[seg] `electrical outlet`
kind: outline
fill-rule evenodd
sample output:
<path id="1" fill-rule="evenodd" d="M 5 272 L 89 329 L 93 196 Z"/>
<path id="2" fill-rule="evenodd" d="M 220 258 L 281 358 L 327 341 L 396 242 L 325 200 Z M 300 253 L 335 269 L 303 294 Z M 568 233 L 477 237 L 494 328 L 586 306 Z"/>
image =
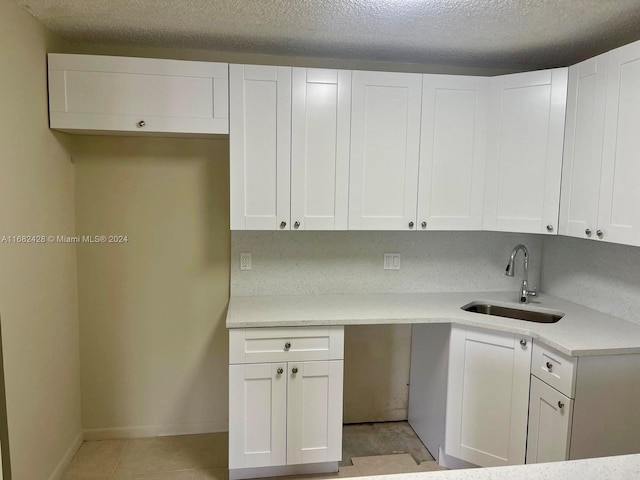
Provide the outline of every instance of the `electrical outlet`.
<path id="1" fill-rule="evenodd" d="M 251 253 L 241 253 L 240 256 L 240 270 L 251 270 Z"/>
<path id="2" fill-rule="evenodd" d="M 385 270 L 399 270 L 401 261 L 401 253 L 384 253 L 384 263 L 383 265 Z"/>

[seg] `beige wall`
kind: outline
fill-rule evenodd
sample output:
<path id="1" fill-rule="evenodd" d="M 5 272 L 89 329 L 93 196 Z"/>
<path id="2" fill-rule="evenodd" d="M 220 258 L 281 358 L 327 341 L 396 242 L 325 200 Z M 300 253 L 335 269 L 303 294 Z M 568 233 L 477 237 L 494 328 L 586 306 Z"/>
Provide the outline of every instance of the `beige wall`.
<path id="1" fill-rule="evenodd" d="M 11 460 L 14 480 L 39 480 L 49 478 L 81 433 L 75 246 L 59 244 L 0 244 L 0 305 Z M 39 23 L 9 0 L 0 0 L 0 173 L 0 235 L 74 234 L 74 196 L 73 169 L 65 144 L 65 137 L 48 130 L 46 76 L 46 51 L 59 51 L 63 47 Z"/>
<path id="2" fill-rule="evenodd" d="M 76 217 L 78 233 L 88 235 L 126 235 L 129 242 L 121 244 L 82 244 L 78 246 L 78 265 L 83 423 L 87 438 L 101 438 L 226 430 L 228 422 L 228 341 L 224 322 L 229 293 L 230 234 L 229 229 L 228 141 L 224 139 L 169 139 L 165 138 L 75 136 L 71 145 L 76 170 Z"/>

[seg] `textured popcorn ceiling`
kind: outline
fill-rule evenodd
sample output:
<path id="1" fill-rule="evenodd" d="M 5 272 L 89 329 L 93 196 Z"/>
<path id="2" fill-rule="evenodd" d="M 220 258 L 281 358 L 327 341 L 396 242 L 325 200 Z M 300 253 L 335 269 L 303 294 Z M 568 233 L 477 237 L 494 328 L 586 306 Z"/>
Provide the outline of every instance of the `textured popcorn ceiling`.
<path id="1" fill-rule="evenodd" d="M 640 38 L 640 0 L 15 0 L 52 30 L 74 43 L 89 43 L 188 48 L 274 54 L 478 66 L 528 65 L 538 67 L 567 65 Z"/>

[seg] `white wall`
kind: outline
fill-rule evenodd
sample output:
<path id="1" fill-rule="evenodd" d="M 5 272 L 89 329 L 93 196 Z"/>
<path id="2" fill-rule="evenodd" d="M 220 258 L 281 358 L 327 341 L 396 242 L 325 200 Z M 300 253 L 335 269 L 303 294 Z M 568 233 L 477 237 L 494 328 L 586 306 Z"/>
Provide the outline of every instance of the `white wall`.
<path id="1" fill-rule="evenodd" d="M 543 250 L 542 285 L 545 292 L 555 295 L 586 306 L 590 308 L 640 324 L 640 248 L 595 241 L 564 237 L 545 237 Z"/>
<path id="2" fill-rule="evenodd" d="M 59 475 L 66 455 L 73 454 L 81 439 L 79 361 L 75 246 L 60 244 L 18 244 L 0 243 L 0 299 L 10 454 L 14 480 L 40 480 Z M 74 196 L 73 169 L 65 143 L 65 136 L 51 132 L 48 127 L 46 68 L 46 51 L 59 51 L 65 47 L 41 25 L 12 1 L 2 0 L 0 4 L 0 180 L 0 235 L 74 235 Z"/>
<path id="3" fill-rule="evenodd" d="M 176 139 L 149 137 L 73 136 L 72 149 L 76 172 L 76 213 L 78 233 L 86 235 L 127 235 L 128 243 L 105 245 L 84 244 L 78 245 L 78 263 L 83 425 L 88 439 L 202 432 L 226 430 L 228 425 L 228 335 L 224 324 L 229 292 L 229 231 L 228 140 Z"/>
<path id="4" fill-rule="evenodd" d="M 514 301 L 520 285 L 522 264 L 518 262 L 515 279 L 503 275 L 512 247 L 523 242 L 529 249 L 531 256 L 529 275 L 533 286 L 538 286 L 542 244 L 542 236 L 486 232 L 273 232 L 253 232 L 233 231 L 232 236 L 231 273 L 232 295 L 327 294 L 356 293 L 470 291 L 514 291 Z M 380 326 L 350 326 L 345 328 L 345 368 L 344 419 L 348 423 L 407 419 L 411 327 L 404 325 Z M 384 252 L 400 252 L 402 256 L 401 270 L 397 271 L 382 270 Z M 239 271 L 240 252 L 250 252 L 252 256 L 252 271 Z"/>

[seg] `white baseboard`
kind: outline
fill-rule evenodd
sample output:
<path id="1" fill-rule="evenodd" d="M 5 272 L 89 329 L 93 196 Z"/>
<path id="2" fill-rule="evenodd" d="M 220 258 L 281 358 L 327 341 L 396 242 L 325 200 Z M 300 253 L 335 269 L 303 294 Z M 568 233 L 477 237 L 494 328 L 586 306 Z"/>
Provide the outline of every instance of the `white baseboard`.
<path id="1" fill-rule="evenodd" d="M 217 423 L 209 422 L 203 422 L 199 423 L 195 423 L 167 425 L 136 426 L 93 429 L 84 429 L 84 440 L 89 441 L 123 438 L 135 438 L 163 436 L 193 434 L 227 432 L 228 428 Z"/>
<path id="2" fill-rule="evenodd" d="M 64 472 L 67 467 L 81 446 L 84 440 L 84 433 L 81 431 L 77 436 L 61 460 L 52 473 L 49 477 L 49 480 L 57 480 L 61 479 Z"/>

